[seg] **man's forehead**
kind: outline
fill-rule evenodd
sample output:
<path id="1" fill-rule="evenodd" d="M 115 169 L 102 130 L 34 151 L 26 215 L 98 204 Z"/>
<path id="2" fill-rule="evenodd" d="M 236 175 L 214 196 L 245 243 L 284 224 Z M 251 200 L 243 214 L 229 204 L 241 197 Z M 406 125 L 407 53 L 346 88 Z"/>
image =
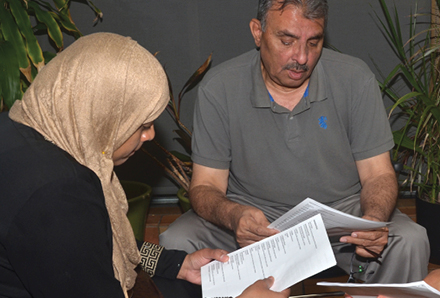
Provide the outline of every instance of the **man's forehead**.
<path id="1" fill-rule="evenodd" d="M 293 3 L 283 3 L 277 2 L 273 4 L 268 11 L 269 12 L 279 12 L 281 15 L 285 10 L 290 9 L 297 10 L 301 12 L 305 11 L 304 10 L 304 8 Z"/>
<path id="2" fill-rule="evenodd" d="M 279 19 L 283 17 L 284 14 L 288 14 L 293 12 L 292 17 L 293 18 L 299 17 L 304 19 L 315 23 L 322 27 L 322 32 L 324 32 L 325 20 L 324 18 L 320 18 L 312 19 L 305 17 L 303 8 L 292 4 L 287 5 L 281 9 L 280 8 L 281 5 L 278 4 L 278 9 L 277 7 L 269 9 L 266 19 L 266 21 L 268 25 L 273 22 L 277 23 Z M 293 17 L 293 14 L 297 15 L 295 16 L 297 17 Z"/>
<path id="3" fill-rule="evenodd" d="M 267 15 L 267 19 L 269 19 L 272 17 L 278 17 L 282 16 L 284 12 L 291 11 L 295 11 L 300 16 L 304 18 L 312 21 L 316 21 L 324 23 L 325 21 L 324 17 L 320 18 L 315 18 L 313 19 L 306 17 L 306 14 L 305 7 L 299 6 L 292 3 L 286 4 L 285 5 L 278 3 L 276 3 L 269 9 Z"/>

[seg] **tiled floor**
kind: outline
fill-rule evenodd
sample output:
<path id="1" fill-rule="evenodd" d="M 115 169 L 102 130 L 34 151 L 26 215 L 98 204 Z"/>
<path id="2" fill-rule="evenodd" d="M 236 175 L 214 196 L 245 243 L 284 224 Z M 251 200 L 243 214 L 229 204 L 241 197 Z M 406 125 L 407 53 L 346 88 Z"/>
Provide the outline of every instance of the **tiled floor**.
<path id="1" fill-rule="evenodd" d="M 147 221 L 144 240 L 154 243 L 159 244 L 159 234 L 166 230 L 170 224 L 182 214 L 182 211 L 178 204 L 166 204 L 162 205 L 152 204 L 150 207 Z M 321 281 L 317 279 L 308 279 L 293 286 L 291 292 L 292 295 L 315 293 L 329 292 L 336 291 L 334 289 L 316 286 L 316 282 Z M 398 208 L 416 222 L 415 202 L 414 199 L 399 199 Z M 327 281 L 346 282 L 349 276 L 341 276 L 339 277 L 324 279 Z M 440 268 L 440 265 L 430 264 L 429 269 L 430 271 L 435 269 Z M 340 297 L 339 295 L 334 297 Z"/>
<path id="2" fill-rule="evenodd" d="M 158 205 L 152 204 L 149 209 L 146 226 L 144 240 L 152 243 L 159 244 L 159 234 L 165 231 L 171 223 L 179 217 L 182 213 L 182 211 L 178 204 L 168 204 Z"/>

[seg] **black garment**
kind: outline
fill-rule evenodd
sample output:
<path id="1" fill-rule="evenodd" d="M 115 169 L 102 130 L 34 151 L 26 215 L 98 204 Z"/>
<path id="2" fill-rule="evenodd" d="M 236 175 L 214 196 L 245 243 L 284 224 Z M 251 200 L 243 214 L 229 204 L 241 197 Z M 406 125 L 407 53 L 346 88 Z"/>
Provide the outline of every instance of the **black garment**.
<path id="1" fill-rule="evenodd" d="M 201 286 L 190 283 L 184 280 L 176 279 L 169 279 L 158 276 L 154 276 L 152 279 L 157 287 L 160 291 L 164 298 L 197 298 L 202 297 L 202 293 Z"/>
<path id="2" fill-rule="evenodd" d="M 44 139 L 41 135 L 33 129 L 10 120 L 7 113 L 0 113 L 0 196 L 0 297 L 61 297 L 65 298 L 72 297 L 124 297 L 119 281 L 115 279 L 112 264 L 112 231 L 100 181 L 94 172 L 76 162 L 70 155 Z M 181 264 L 186 253 L 164 251 L 159 260 L 164 266 L 159 265 L 155 271 L 167 277 L 175 277 L 179 267 L 172 264 Z"/>

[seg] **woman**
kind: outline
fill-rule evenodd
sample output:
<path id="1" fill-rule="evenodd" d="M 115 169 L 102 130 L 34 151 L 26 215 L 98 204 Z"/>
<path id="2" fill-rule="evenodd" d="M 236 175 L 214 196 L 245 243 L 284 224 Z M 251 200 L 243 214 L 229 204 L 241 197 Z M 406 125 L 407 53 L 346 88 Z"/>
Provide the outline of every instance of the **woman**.
<path id="1" fill-rule="evenodd" d="M 169 97 L 166 76 L 158 61 L 147 51 L 131 39 L 110 33 L 96 33 L 79 39 L 46 65 L 26 92 L 22 100 L 16 102 L 9 112 L 0 114 L 0 217 L 0 297 L 127 297 L 136 280 L 135 267 L 139 264 L 151 275 L 155 274 L 167 278 L 181 278 L 200 285 L 200 267 L 213 259 L 224 261 L 228 258 L 222 250 L 202 250 L 190 255 L 179 251 L 167 251 L 158 246 L 146 243 L 140 244 L 141 256 L 126 214 L 128 206 L 124 192 L 112 168 L 126 161 L 146 141 L 154 137 L 153 122 L 165 108 Z M 273 280 L 259 282 L 248 290 L 279 295 L 268 290 Z"/>

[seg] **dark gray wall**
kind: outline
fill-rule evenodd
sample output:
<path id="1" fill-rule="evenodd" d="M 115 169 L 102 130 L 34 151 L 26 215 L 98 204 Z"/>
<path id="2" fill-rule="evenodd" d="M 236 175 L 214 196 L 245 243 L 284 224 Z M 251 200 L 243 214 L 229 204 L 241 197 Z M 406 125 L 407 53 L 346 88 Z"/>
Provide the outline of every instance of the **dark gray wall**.
<path id="1" fill-rule="evenodd" d="M 94 13 L 84 3 L 72 2 L 71 7 L 72 16 L 81 31 L 85 34 L 102 31 L 118 33 L 123 35 L 130 36 L 151 52 L 159 52 L 157 57 L 165 67 L 171 80 L 174 91 L 178 92 L 189 77 L 205 60 L 212 51 L 214 66 L 254 47 L 248 25 L 250 20 L 256 15 L 257 0 L 163 0 L 157 1 L 141 0 L 95 0 L 94 2 L 104 13 L 103 22 L 93 26 Z M 369 64 L 373 71 L 378 75 L 372 60 L 378 65 L 383 73 L 388 73 L 397 62 L 379 28 L 374 11 L 381 17 L 383 16 L 378 0 L 329 0 L 330 10 L 326 41 L 342 52 L 359 57 Z M 143 153 L 139 152 L 126 163 L 116 169 L 120 178 L 147 182 L 152 185 L 155 194 L 174 194 L 178 188 L 162 175 L 162 170 Z M 157 140 L 168 148 L 181 151 L 180 145 L 174 139 L 173 126 L 168 115 L 164 113 L 156 122 Z M 407 17 L 414 8 L 415 0 L 386 1 L 391 8 L 396 3 L 399 12 L 402 17 L 401 21 L 406 29 L 409 21 Z M 191 129 L 192 110 L 195 93 L 194 89 L 185 96 L 183 110 L 183 121 Z M 429 12 L 431 0 L 418 0 L 419 11 Z M 67 39 L 67 45 L 73 40 Z"/>

